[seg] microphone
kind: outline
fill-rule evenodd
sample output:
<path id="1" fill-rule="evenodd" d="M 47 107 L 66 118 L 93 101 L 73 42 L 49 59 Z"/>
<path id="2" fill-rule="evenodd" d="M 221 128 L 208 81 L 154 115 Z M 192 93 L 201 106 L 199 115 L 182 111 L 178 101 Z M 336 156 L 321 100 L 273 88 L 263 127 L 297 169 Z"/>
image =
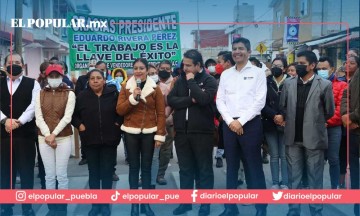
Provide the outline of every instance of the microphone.
<path id="1" fill-rule="evenodd" d="M 138 88 L 141 88 L 141 79 L 137 78 L 139 79 L 136 79 L 136 83 Z M 140 94 L 136 96 L 136 101 L 139 101 L 140 99 Z"/>

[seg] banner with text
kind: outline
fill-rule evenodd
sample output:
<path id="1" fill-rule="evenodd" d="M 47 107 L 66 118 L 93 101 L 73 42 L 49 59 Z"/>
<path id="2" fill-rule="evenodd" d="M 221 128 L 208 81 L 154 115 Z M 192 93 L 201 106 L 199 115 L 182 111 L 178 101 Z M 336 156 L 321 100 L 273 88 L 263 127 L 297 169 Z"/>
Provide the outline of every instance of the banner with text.
<path id="1" fill-rule="evenodd" d="M 163 60 L 170 60 L 175 66 L 181 59 L 180 29 L 178 12 L 170 12 L 164 14 L 142 17 L 112 17 L 96 16 L 80 14 L 69 14 L 68 19 L 77 21 L 75 25 L 70 26 L 68 32 L 71 70 L 81 70 L 89 68 L 89 61 L 94 58 L 98 61 L 102 60 L 107 63 L 108 68 L 111 69 L 120 67 L 125 69 L 132 68 L 132 62 L 137 58 L 144 58 L 153 63 L 157 63 Z M 94 25 L 94 23 L 101 23 L 101 25 Z"/>
<path id="2" fill-rule="evenodd" d="M 200 203 L 211 203 L 215 204 L 236 203 L 264 203 L 275 204 L 298 203 L 346 204 L 355 203 L 360 203 L 359 190 L 198 190 L 193 190 L 0 190 L 0 203 L 33 203 L 35 204 L 46 203 L 111 203 L 115 204 L 146 203 L 172 204 L 181 203 L 185 204 Z"/>

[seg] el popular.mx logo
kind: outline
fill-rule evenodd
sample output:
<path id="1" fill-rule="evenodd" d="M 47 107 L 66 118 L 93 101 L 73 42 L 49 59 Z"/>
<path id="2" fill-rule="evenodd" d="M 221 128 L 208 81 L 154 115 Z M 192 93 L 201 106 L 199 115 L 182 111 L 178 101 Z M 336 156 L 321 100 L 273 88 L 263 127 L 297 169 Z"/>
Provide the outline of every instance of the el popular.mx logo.
<path id="1" fill-rule="evenodd" d="M 281 199 L 283 194 L 283 193 L 284 192 L 280 191 L 276 193 L 274 192 L 272 192 L 274 202 L 275 201 L 277 201 Z"/>

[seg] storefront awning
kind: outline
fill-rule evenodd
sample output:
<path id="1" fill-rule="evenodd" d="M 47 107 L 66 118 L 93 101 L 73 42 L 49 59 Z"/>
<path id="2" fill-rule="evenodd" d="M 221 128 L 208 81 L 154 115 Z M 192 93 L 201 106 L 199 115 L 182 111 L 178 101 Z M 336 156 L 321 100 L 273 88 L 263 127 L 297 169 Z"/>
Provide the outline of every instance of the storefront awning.
<path id="1" fill-rule="evenodd" d="M 299 45 L 303 45 L 312 46 L 317 45 L 329 42 L 330 41 L 332 41 L 342 37 L 346 36 L 346 34 L 340 34 L 342 35 L 331 36 L 333 37 L 328 37 L 324 38 L 311 41 L 306 42 Z"/>
<path id="2" fill-rule="evenodd" d="M 320 45 L 320 47 L 324 47 L 331 46 L 342 43 L 346 43 L 347 37 L 346 35 L 342 37 L 330 42 Z M 359 39 L 359 32 L 352 32 L 349 36 L 349 41 L 352 40 Z"/>

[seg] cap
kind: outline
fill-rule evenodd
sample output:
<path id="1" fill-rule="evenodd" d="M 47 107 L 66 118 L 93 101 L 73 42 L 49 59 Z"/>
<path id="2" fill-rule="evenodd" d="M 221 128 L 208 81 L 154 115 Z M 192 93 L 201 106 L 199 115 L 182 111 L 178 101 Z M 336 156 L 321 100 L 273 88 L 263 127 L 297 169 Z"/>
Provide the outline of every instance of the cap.
<path id="1" fill-rule="evenodd" d="M 51 64 L 46 68 L 45 73 L 45 74 L 47 77 L 50 73 L 54 71 L 59 73 L 60 75 L 64 75 L 64 73 L 61 65 L 57 64 Z"/>

